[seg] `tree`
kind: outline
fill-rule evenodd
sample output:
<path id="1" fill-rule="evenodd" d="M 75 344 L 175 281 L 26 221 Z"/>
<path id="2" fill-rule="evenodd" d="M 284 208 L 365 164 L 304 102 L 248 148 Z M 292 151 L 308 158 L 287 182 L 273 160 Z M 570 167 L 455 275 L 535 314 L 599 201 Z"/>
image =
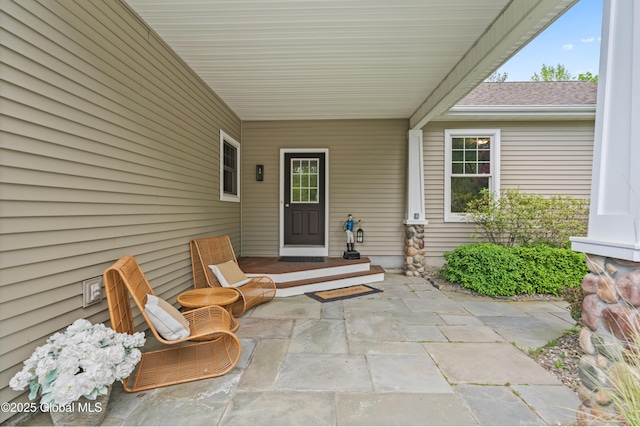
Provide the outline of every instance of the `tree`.
<path id="1" fill-rule="evenodd" d="M 580 73 L 577 78 L 571 75 L 563 65 L 559 64 L 555 67 L 542 64 L 541 74 L 536 73 L 531 77 L 531 81 L 537 81 L 535 82 L 544 81 L 585 81 L 598 82 L 598 75 L 594 75 L 590 72 Z"/>
<path id="2" fill-rule="evenodd" d="M 501 74 L 496 71 L 488 77 L 485 81 L 488 82 L 496 82 L 501 83 L 506 81 L 508 77 L 508 73 L 506 72 L 505 72 Z"/>
<path id="3" fill-rule="evenodd" d="M 537 81 L 535 82 L 544 81 L 566 81 L 575 80 L 562 64 L 558 64 L 557 67 L 549 66 L 543 64 L 540 75 L 536 73 L 531 77 L 531 81 Z"/>
<path id="4" fill-rule="evenodd" d="M 592 73 L 590 72 L 585 72 L 587 73 L 582 73 L 578 75 L 578 79 L 579 81 L 583 81 L 598 82 L 598 75 L 592 75 Z"/>

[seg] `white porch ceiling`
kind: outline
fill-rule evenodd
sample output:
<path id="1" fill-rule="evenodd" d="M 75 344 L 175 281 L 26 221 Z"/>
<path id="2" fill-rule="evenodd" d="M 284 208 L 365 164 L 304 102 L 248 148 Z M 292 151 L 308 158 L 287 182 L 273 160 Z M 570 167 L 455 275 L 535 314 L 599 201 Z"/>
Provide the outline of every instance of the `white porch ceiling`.
<path id="1" fill-rule="evenodd" d="M 256 120 L 378 118 L 412 118 L 416 123 L 436 108 L 448 108 L 577 0 L 251 0 L 124 0 L 234 111 L 243 120 Z M 482 57 L 474 61 L 463 61 L 476 49 Z M 444 89 L 448 95 L 433 96 Z"/>

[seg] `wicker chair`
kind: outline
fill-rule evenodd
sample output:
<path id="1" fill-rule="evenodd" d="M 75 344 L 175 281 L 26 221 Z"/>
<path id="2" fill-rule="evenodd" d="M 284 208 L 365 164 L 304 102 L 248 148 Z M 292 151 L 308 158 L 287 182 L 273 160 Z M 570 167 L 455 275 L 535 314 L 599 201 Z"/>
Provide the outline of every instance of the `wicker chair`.
<path id="1" fill-rule="evenodd" d="M 223 263 L 231 260 L 238 263 L 230 239 L 226 235 L 191 240 L 190 245 L 194 286 L 195 288 L 218 287 L 222 286 L 208 266 Z M 234 317 L 239 317 L 251 308 L 271 300 L 276 296 L 276 286 L 273 280 L 265 276 L 258 277 L 251 277 L 251 281 L 239 287 L 233 288 L 240 294 L 240 298 L 230 307 Z"/>
<path id="2" fill-rule="evenodd" d="M 229 330 L 230 316 L 226 310 L 218 306 L 210 306 L 183 313 L 190 326 L 190 336 L 174 341 L 167 341 L 159 334 L 146 314 L 144 309 L 148 293 L 154 295 L 150 285 L 134 257 L 128 255 L 123 257 L 104 272 L 104 282 L 112 328 L 117 332 L 134 334 L 134 327 L 131 304 L 129 296 L 130 293 L 156 339 L 162 344 L 176 344 L 193 339 L 206 339 L 201 342 L 175 346 L 156 351 L 144 352 L 132 378 L 128 378 L 122 382 L 126 392 L 133 392 L 220 376 L 230 371 L 238 362 L 241 352 L 240 340 Z"/>

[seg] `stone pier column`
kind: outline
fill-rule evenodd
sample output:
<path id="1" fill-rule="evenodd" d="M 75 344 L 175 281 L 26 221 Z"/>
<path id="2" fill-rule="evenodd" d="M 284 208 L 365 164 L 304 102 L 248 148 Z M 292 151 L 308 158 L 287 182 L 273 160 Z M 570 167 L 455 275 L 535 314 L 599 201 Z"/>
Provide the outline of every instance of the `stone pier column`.
<path id="1" fill-rule="evenodd" d="M 582 403 L 578 410 L 577 419 L 579 425 L 615 425 L 616 408 L 607 391 L 611 384 L 609 380 L 612 368 L 621 361 L 620 353 L 621 349 L 628 348 L 633 340 L 632 335 L 640 332 L 640 262 L 634 262 L 594 255 L 587 255 L 587 263 L 590 273 L 584 277 L 582 288 L 586 295 L 582 307 L 582 321 L 585 326 L 580 333 L 579 342 L 585 354 L 580 360 L 579 371 L 582 384 L 578 390 L 578 394 Z"/>
<path id="2" fill-rule="evenodd" d="M 420 276 L 425 272 L 426 258 L 426 252 L 424 238 L 424 225 L 420 224 L 406 224 L 406 230 L 404 254 L 405 256 L 404 268 L 406 276 Z"/>

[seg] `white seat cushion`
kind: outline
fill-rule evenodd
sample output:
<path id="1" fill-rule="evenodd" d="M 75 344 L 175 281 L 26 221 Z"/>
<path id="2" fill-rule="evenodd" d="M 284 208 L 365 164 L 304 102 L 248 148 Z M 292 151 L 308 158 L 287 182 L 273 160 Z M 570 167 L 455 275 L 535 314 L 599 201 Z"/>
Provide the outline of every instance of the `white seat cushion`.
<path id="1" fill-rule="evenodd" d="M 226 261 L 228 262 L 215 265 L 209 265 L 209 267 L 223 287 L 238 287 L 248 283 L 251 279 L 247 277 L 233 260 Z"/>
<path id="2" fill-rule="evenodd" d="M 145 311 L 150 320 L 157 331 L 164 339 L 171 341 L 188 337 L 190 333 L 189 323 L 183 315 L 173 306 L 164 300 L 154 295 L 148 294 L 145 306 Z"/>

